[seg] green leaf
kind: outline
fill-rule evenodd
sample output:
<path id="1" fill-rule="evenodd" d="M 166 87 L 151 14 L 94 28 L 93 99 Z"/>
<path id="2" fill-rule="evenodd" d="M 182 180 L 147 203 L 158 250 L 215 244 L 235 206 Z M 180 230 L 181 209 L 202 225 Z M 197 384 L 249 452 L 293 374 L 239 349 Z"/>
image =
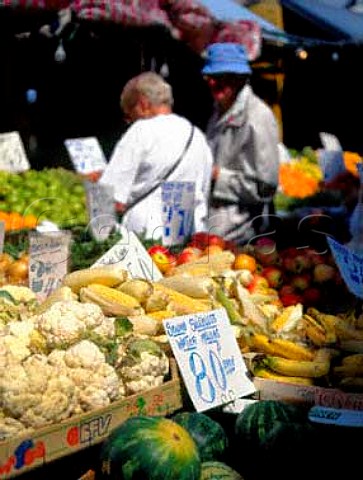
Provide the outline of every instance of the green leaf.
<path id="1" fill-rule="evenodd" d="M 115 328 L 115 333 L 116 337 L 120 337 L 124 335 L 133 331 L 133 325 L 131 321 L 126 317 L 116 317 L 114 322 Z"/>

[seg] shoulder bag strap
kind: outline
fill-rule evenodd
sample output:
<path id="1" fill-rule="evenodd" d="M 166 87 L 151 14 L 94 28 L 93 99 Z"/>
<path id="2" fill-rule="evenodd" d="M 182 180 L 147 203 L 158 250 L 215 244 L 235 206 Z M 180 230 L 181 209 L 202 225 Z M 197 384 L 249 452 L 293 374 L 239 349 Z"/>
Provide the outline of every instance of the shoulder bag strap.
<path id="1" fill-rule="evenodd" d="M 183 150 L 181 154 L 173 165 L 161 179 L 156 182 L 151 189 L 146 192 L 140 197 L 136 199 L 131 203 L 127 205 L 126 209 L 123 213 L 125 213 L 152 193 L 173 173 L 187 152 L 191 144 L 193 138 L 194 132 L 194 125 L 191 125 L 191 131 L 187 141 Z"/>

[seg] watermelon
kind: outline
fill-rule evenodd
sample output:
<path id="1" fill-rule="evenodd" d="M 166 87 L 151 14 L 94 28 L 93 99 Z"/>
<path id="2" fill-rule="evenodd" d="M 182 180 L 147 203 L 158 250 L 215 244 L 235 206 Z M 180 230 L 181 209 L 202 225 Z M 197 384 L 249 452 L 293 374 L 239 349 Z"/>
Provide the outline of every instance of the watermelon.
<path id="1" fill-rule="evenodd" d="M 244 443 L 248 444 L 252 448 L 260 447 L 266 442 L 270 441 L 273 434 L 285 426 L 292 424 L 301 424 L 307 421 L 307 417 L 305 411 L 299 406 L 275 400 L 263 400 L 250 404 L 237 416 L 235 428 L 238 439 Z"/>
<path id="2" fill-rule="evenodd" d="M 243 478 L 240 474 L 230 467 L 224 463 L 217 461 L 208 461 L 202 463 L 202 468 L 200 480 L 243 480 Z"/>
<path id="3" fill-rule="evenodd" d="M 220 424 L 206 415 L 206 414 L 195 412 L 180 412 L 173 416 L 173 420 L 186 429 L 192 437 L 198 448 L 200 458 L 202 462 L 213 460 L 218 460 L 222 459 L 226 451 L 228 444 L 228 439 L 224 430 Z"/>
<path id="4" fill-rule="evenodd" d="M 237 416 L 235 427 L 235 437 L 233 459 L 233 467 L 247 477 L 260 480 L 266 477 L 273 478 L 279 478 L 279 480 L 291 479 L 291 472 L 289 468 L 281 469 L 281 459 L 285 459 L 291 464 L 299 465 L 299 469 L 294 478 L 297 474 L 309 472 L 314 467 L 306 462 L 306 465 L 301 465 L 301 459 L 313 459 L 314 429 L 307 419 L 307 410 L 301 406 L 290 404 L 276 400 L 263 400 L 250 404 Z"/>
<path id="5" fill-rule="evenodd" d="M 182 426 L 171 420 L 160 417 L 138 416 L 130 418 L 110 433 L 101 446 L 101 462 L 102 478 L 116 480 L 200 480 L 201 464 L 197 447 L 191 436 Z"/>

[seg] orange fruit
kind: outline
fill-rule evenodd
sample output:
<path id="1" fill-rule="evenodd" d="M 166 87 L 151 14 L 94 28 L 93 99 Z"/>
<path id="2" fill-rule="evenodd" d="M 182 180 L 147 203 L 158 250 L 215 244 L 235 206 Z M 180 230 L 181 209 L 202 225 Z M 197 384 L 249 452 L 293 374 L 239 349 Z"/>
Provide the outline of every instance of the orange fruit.
<path id="1" fill-rule="evenodd" d="M 256 259 L 252 256 L 248 254 L 244 253 L 240 253 L 236 255 L 236 256 L 233 267 L 236 270 L 246 269 L 253 273 L 255 272 L 257 268 L 257 264 Z"/>

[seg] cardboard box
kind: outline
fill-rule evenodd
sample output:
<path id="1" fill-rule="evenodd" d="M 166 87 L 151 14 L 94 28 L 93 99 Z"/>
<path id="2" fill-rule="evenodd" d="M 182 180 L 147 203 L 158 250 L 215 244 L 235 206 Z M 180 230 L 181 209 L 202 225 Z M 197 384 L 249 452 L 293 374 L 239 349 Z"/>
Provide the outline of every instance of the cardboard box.
<path id="1" fill-rule="evenodd" d="M 260 400 L 265 400 L 269 399 L 286 401 L 291 403 L 302 404 L 309 406 L 319 405 L 327 407 L 355 410 L 363 410 L 363 393 L 353 393 L 347 392 L 334 388 L 326 388 L 315 386 L 306 386 L 279 382 L 255 377 L 253 382 L 257 390 L 255 397 Z"/>
<path id="2" fill-rule="evenodd" d="M 0 479 L 3 480 L 15 477 L 37 467 L 101 442 L 113 429 L 130 417 L 138 415 L 166 416 L 174 412 L 182 407 L 182 401 L 181 384 L 175 361 L 171 360 L 171 379 L 160 386 L 113 403 L 109 406 L 83 415 L 71 418 L 64 422 L 37 430 L 31 435 L 22 435 L 0 443 Z"/>

